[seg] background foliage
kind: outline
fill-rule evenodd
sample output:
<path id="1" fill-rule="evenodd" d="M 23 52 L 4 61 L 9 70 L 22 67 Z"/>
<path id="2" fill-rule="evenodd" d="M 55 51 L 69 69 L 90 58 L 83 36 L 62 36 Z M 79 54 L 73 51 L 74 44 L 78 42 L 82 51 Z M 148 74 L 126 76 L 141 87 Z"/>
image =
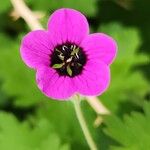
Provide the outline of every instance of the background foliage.
<path id="1" fill-rule="evenodd" d="M 99 127 L 95 128 L 92 124 L 96 118 L 96 114 L 84 100 L 82 103 L 82 108 L 90 129 L 99 149 L 104 150 L 150 150 L 150 61 L 150 21 L 149 17 L 150 11 L 149 7 L 150 5 L 150 0 L 62 0 L 58 1 L 54 0 L 26 0 L 26 2 L 33 11 L 37 11 L 45 15 L 40 20 L 46 29 L 46 23 L 49 16 L 54 10 L 63 7 L 68 7 L 77 9 L 85 14 L 88 18 L 92 32 L 103 32 L 109 34 L 117 41 L 119 49 L 117 59 L 111 66 L 112 78 L 111 84 L 107 92 L 100 96 L 100 98 L 107 108 L 111 111 L 111 115 L 103 117 L 104 121 Z M 0 1 L 0 150 L 50 150 L 73 150 L 80 149 L 78 150 L 88 149 L 74 112 L 74 110 L 71 102 L 62 102 L 50 100 L 43 95 L 38 89 L 35 82 L 35 75 L 34 71 L 27 68 L 20 58 L 19 49 L 20 43 L 22 36 L 29 32 L 29 29 L 25 22 L 20 18 L 16 20 L 11 16 L 13 9 L 9 0 Z"/>

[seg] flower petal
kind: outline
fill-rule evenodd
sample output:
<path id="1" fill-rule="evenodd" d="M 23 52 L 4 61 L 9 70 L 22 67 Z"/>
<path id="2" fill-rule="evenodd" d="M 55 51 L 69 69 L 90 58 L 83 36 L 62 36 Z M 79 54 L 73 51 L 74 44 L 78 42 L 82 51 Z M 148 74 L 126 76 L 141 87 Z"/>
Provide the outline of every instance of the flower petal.
<path id="1" fill-rule="evenodd" d="M 79 12 L 75 10 L 66 8 L 62 8 L 54 12 L 51 16 L 48 23 L 48 29 L 51 34 L 53 38 L 53 44 L 61 44 L 67 42 L 65 41 L 76 43 L 74 44 L 79 44 L 83 39 L 89 32 L 89 26 L 87 20 L 84 15 Z"/>
<path id="2" fill-rule="evenodd" d="M 92 96 L 97 96 L 103 93 L 108 87 L 110 80 L 110 72 L 109 68 L 104 62 L 98 61 L 88 61 L 81 75 L 77 76 L 73 79 L 75 84 L 77 88 L 77 92 L 78 92 L 83 95 Z"/>
<path id="3" fill-rule="evenodd" d="M 35 31 L 33 31 L 29 33 L 23 38 L 20 49 L 21 54 L 22 58 L 27 65 L 32 68 L 36 68 L 42 65 L 44 65 L 48 66 L 49 64 L 50 59 L 49 55 L 50 55 L 53 48 L 53 47 L 49 39 L 49 35 L 47 31 L 39 30 Z"/>
<path id="4" fill-rule="evenodd" d="M 116 55 L 117 49 L 117 45 L 115 41 L 109 36 L 102 33 L 96 33 L 94 34 L 88 35 L 82 42 L 80 46 L 84 49 L 87 54 L 89 59 L 97 59 L 102 61 L 109 65 L 110 64 L 111 64 L 114 59 Z"/>
<path id="5" fill-rule="evenodd" d="M 46 67 L 40 67 L 42 68 L 38 68 L 36 77 L 38 86 L 44 94 L 51 98 L 61 100 L 66 100 L 73 95 L 75 91 L 76 91 L 72 81 L 71 78 L 63 76 L 59 76 L 57 72 L 54 69 Z"/>

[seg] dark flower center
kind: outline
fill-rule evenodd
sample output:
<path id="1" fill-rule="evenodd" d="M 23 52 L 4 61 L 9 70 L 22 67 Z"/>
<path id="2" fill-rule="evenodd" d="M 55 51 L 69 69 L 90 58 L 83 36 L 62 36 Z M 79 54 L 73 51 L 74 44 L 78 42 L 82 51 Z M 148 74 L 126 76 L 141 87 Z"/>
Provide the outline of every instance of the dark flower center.
<path id="1" fill-rule="evenodd" d="M 87 59 L 85 53 L 82 48 L 78 46 L 75 44 L 70 43 L 66 43 L 66 44 L 59 45 L 55 47 L 53 53 L 51 55 L 51 62 L 50 66 L 55 69 L 56 69 L 59 75 L 64 76 L 68 76 L 73 77 L 78 75 L 82 73 L 82 71 Z"/>

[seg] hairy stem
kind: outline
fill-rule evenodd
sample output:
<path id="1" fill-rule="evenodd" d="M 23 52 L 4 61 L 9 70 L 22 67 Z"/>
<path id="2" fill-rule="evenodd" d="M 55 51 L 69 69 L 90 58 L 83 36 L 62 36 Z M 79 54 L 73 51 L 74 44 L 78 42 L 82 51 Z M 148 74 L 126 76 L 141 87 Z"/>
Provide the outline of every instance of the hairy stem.
<path id="1" fill-rule="evenodd" d="M 80 105 L 80 99 L 78 95 L 74 95 L 78 98 L 76 98 L 73 100 L 76 114 L 77 118 L 79 122 L 84 135 L 87 142 L 91 150 L 97 150 L 96 144 L 95 143 L 92 137 L 88 128 L 82 112 Z"/>
<path id="2" fill-rule="evenodd" d="M 98 115 L 106 115 L 110 114 L 110 112 L 102 103 L 97 97 L 91 96 L 87 96 L 86 99 L 89 104 L 95 111 Z"/>
<path id="3" fill-rule="evenodd" d="M 26 21 L 28 25 L 31 29 L 32 30 L 43 29 L 42 25 L 40 24 L 38 20 L 34 14 L 26 5 L 23 0 L 11 0 L 11 2 L 16 12 Z"/>

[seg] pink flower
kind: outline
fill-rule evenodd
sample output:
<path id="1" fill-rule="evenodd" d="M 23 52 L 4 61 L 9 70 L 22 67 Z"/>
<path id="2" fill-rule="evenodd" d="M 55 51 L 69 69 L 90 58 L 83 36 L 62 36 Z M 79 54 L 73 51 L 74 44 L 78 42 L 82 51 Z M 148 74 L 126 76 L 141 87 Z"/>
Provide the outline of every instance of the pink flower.
<path id="1" fill-rule="evenodd" d="M 37 83 L 39 88 L 43 93 L 49 97 L 56 99 L 65 100 L 72 96 L 73 94 L 78 93 L 82 95 L 93 96 L 102 94 L 108 87 L 110 80 L 110 71 L 109 66 L 112 62 L 116 55 L 117 47 L 116 43 L 110 36 L 100 33 L 89 34 L 89 26 L 87 20 L 84 15 L 79 12 L 75 10 L 66 8 L 61 8 L 63 9 L 56 10 L 51 16 L 48 22 L 48 31 L 41 30 L 33 31 L 29 33 L 23 38 L 20 49 L 22 58 L 29 67 L 33 68 L 37 71 L 36 76 Z"/>

